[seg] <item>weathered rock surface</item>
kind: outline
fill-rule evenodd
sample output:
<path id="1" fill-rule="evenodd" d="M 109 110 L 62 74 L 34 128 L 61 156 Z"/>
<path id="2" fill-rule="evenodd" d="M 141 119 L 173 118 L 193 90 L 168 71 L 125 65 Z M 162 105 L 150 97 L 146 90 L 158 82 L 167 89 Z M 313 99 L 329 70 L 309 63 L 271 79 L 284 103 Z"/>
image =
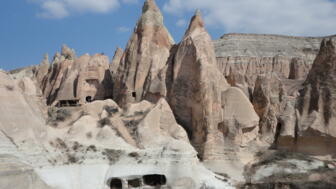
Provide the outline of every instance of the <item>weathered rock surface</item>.
<path id="1" fill-rule="evenodd" d="M 118 47 L 115 52 L 109 69 L 110 69 L 112 76 L 116 76 L 117 74 L 118 69 L 123 53 L 123 49 L 122 49 Z"/>
<path id="2" fill-rule="evenodd" d="M 335 178 L 336 112 L 336 62 L 335 39 L 279 36 L 275 35 L 228 34 L 213 42 L 204 27 L 200 12 L 196 12 L 181 42 L 175 45 L 163 22 L 163 16 L 153 0 L 146 0 L 139 20 L 125 50 L 117 48 L 111 64 L 108 57 L 101 54 L 76 56 L 75 51 L 64 45 L 60 54 L 56 53 L 51 62 L 46 55 L 39 65 L 13 71 L 9 74 L 0 70 L 0 187 L 13 188 L 30 187 L 36 189 L 85 189 L 100 188 L 109 189 L 113 179 L 119 179 L 125 189 L 137 180 L 147 188 L 152 188 L 143 175 L 161 174 L 159 182 L 166 182 L 161 188 L 183 189 L 232 188 L 231 183 L 243 183 L 242 188 L 307 188 L 311 187 L 334 188 Z M 295 153 L 274 151 L 269 149 L 285 149 Z M 296 153 L 305 151 L 306 155 Z M 306 154 L 317 156 L 312 158 Z"/>
<path id="3" fill-rule="evenodd" d="M 35 74 L 35 78 L 38 84 L 42 84 L 43 82 L 43 80 L 48 73 L 50 65 L 49 60 L 49 55 L 47 54 L 45 54 L 43 59 L 39 65 L 38 66 Z M 44 86 L 39 86 L 40 88 Z"/>
<path id="4" fill-rule="evenodd" d="M 17 80 L 12 79 L 10 75 L 4 72 L 0 72 L 1 81 L 0 86 L 1 93 L 0 100 L 1 105 L 0 124 L 0 176 L 1 187 L 12 188 L 19 188 L 30 187 L 36 189 L 91 189 L 99 186 L 105 189 L 109 188 L 109 179 L 114 178 L 119 178 L 125 181 L 135 178 L 140 178 L 144 175 L 161 174 L 166 176 L 167 182 L 163 187 L 182 188 L 199 188 L 203 186 L 221 188 L 232 188 L 229 183 L 220 180 L 221 176 L 216 175 L 202 166 L 196 156 L 196 152 L 189 142 L 186 131 L 177 123 L 168 104 L 164 99 L 160 99 L 156 105 L 144 100 L 136 104 L 130 104 L 124 111 L 113 100 L 96 101 L 75 107 L 49 107 L 48 117 L 44 117 L 45 104 L 39 102 L 41 93 L 35 83 L 28 78 Z"/>
<path id="5" fill-rule="evenodd" d="M 126 104 L 130 102 L 138 102 L 146 98 L 152 101 L 156 101 L 161 97 L 166 95 L 165 89 L 160 87 L 160 85 L 164 86 L 164 81 L 156 83 L 152 81 L 159 79 L 160 75 L 159 74 L 160 70 L 166 66 L 166 63 L 170 53 L 170 49 L 174 43 L 173 39 L 163 23 L 163 17 L 154 0 L 147 0 L 143 6 L 142 15 L 137 24 L 133 34 L 127 45 L 119 66 L 114 88 L 114 99 L 120 104 Z M 159 85 L 159 86 L 152 86 L 154 85 Z"/>
<path id="6" fill-rule="evenodd" d="M 192 143 L 203 160 L 211 160 L 220 159 L 225 156 L 225 148 L 227 135 L 232 136 L 228 140 L 232 142 L 236 140 L 236 144 L 240 145 L 244 143 L 242 139 L 254 132 L 247 140 L 252 140 L 256 138 L 256 134 L 252 128 L 256 128 L 259 119 L 254 110 L 251 104 L 244 94 L 237 88 L 231 88 L 227 83 L 223 75 L 216 67 L 216 60 L 213 45 L 210 37 L 204 27 L 204 24 L 199 11 L 197 11 L 190 24 L 182 41 L 177 48 L 172 65 L 172 86 L 168 96 L 169 102 L 179 123 L 183 125 L 187 130 Z M 243 104 L 245 109 L 238 109 Z M 250 128 L 245 132 L 242 131 L 247 128 Z"/>
<path id="7" fill-rule="evenodd" d="M 48 72 L 42 80 L 40 84 L 44 95 L 47 99 L 47 104 L 52 104 L 63 103 L 60 101 L 72 101 L 76 104 L 82 104 L 88 101 L 95 100 L 101 100 L 112 97 L 112 77 L 109 68 L 109 61 L 108 57 L 100 54 L 96 54 L 92 56 L 87 54 L 80 57 L 76 58 L 73 51 L 71 51 L 69 47 L 63 46 L 61 55 L 57 53 L 54 57 L 53 61 Z M 41 71 L 44 69 L 41 64 Z M 37 78 L 39 82 L 41 79 Z"/>
<path id="8" fill-rule="evenodd" d="M 226 34 L 219 39 L 214 41 L 218 67 L 227 78 L 232 78 L 227 81 L 232 85 L 239 87 L 250 97 L 253 88 L 258 75 L 263 74 L 273 73 L 277 74 L 280 79 L 290 79 L 301 80 L 305 79 L 319 50 L 320 44 L 323 39 L 328 37 L 296 37 L 276 35 L 248 34 Z"/>
<path id="9" fill-rule="evenodd" d="M 336 79 L 336 50 L 335 46 L 336 44 L 335 39 L 327 39 L 322 42 L 320 51 L 312 67 L 304 84 L 304 89 L 300 91 L 300 96 L 297 103 L 298 113 L 298 120 L 296 124 L 296 129 L 295 138 L 290 139 L 288 138 L 283 138 L 280 142 L 284 148 L 294 149 L 298 151 L 305 152 L 317 155 L 325 155 L 327 154 L 335 156 L 335 151 L 331 146 L 336 145 L 336 129 L 335 125 L 336 117 L 336 107 L 335 103 L 336 97 L 336 87 L 335 83 Z"/>
<path id="10" fill-rule="evenodd" d="M 334 188 L 336 184 L 335 180 L 336 176 L 336 172 L 333 165 L 329 162 L 316 159 L 303 154 L 281 151 L 268 151 L 258 156 L 257 161 L 253 162 L 246 166 L 246 170 L 245 176 L 248 184 L 238 188 L 250 189 L 267 188 L 292 189 L 296 188 L 300 189 L 311 188 Z"/>

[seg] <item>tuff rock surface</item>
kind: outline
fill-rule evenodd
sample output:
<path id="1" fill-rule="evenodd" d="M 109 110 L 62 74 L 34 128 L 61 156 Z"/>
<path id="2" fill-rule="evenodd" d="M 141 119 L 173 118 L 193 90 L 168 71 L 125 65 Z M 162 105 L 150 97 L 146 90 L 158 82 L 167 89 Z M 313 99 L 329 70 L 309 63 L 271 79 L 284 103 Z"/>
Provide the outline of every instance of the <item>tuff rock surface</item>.
<path id="1" fill-rule="evenodd" d="M 216 59 L 211 38 L 205 29 L 204 23 L 198 10 L 192 19 L 183 39 L 178 46 L 173 62 L 172 86 L 168 98 L 177 119 L 187 130 L 192 143 L 199 153 L 199 156 L 204 160 L 216 159 L 223 156 L 225 152 L 224 148 L 225 144 L 224 141 L 227 135 L 231 135 L 234 141 L 237 137 L 241 139 L 250 132 L 243 133 L 243 129 L 248 128 L 257 129 L 259 118 L 256 114 L 251 104 L 244 94 L 237 88 L 231 88 L 224 77 L 216 67 Z M 244 142 L 238 139 L 237 138 L 238 145 Z M 248 136 L 252 139 L 257 136 Z M 238 109 L 243 106 L 245 109 Z"/>
<path id="2" fill-rule="evenodd" d="M 332 147 L 335 143 L 335 109 L 335 78 L 336 68 L 335 70 L 336 60 L 335 39 L 330 38 L 322 41 L 319 53 L 303 85 L 303 89 L 300 91 L 300 95 L 297 99 L 297 122 L 295 126 L 296 130 L 295 136 L 284 138 L 280 141 L 280 145 L 287 149 L 294 149 L 298 151 L 319 155 L 325 155 L 327 154 L 335 156 L 335 151 Z"/>
<path id="3" fill-rule="evenodd" d="M 35 189 L 52 189 L 56 188 L 75 189 L 89 189 L 97 187 L 104 188 L 109 188 L 109 179 L 115 177 L 121 178 L 138 177 L 148 174 L 163 174 L 168 178 L 167 185 L 199 188 L 203 186 L 214 186 L 222 188 L 231 188 L 229 183 L 220 180 L 221 176 L 217 176 L 202 166 L 196 156 L 196 152 L 190 144 L 185 130 L 176 122 L 173 114 L 168 104 L 164 99 L 160 99 L 156 105 L 146 101 L 133 104 L 122 110 L 113 100 L 97 101 L 78 107 L 48 107 L 48 113 L 42 108 L 47 108 L 45 104 L 40 103 L 41 92 L 29 78 L 25 78 L 24 85 L 19 81 L 12 79 L 10 75 L 4 72 L 0 72 L 1 82 L 0 88 L 1 92 L 0 153 L 1 162 L 0 171 L 1 175 L 0 186 L 8 188 L 18 188 L 31 187 Z M 193 174 L 193 170 L 197 172 L 199 176 Z M 20 179 L 19 183 L 14 181 Z M 170 170 L 174 170 L 173 175 Z"/>
<path id="4" fill-rule="evenodd" d="M 214 43 L 218 66 L 221 71 L 226 77 L 230 78 L 229 83 L 234 86 L 240 87 L 248 96 L 252 93 L 256 79 L 259 74 L 264 74 L 273 73 L 277 74 L 279 78 L 301 80 L 305 79 L 319 51 L 321 41 L 328 37 L 297 37 L 277 35 L 257 34 L 234 34 L 225 34 L 219 39 L 214 41 Z M 335 36 L 330 37 L 335 38 Z"/>
<path id="5" fill-rule="evenodd" d="M 252 34 L 226 34 L 221 39 L 213 41 L 206 30 L 199 9 L 193 16 L 181 42 L 176 45 L 164 25 L 162 15 L 154 0 L 146 0 L 143 7 L 142 14 L 125 49 L 117 48 L 112 61 L 103 54 L 77 56 L 74 50 L 65 45 L 51 60 L 46 54 L 40 64 L 7 72 L 0 70 L 0 188 L 71 189 L 113 188 L 112 183 L 119 180 L 124 188 L 170 188 L 174 189 L 275 188 L 335 188 L 335 147 L 336 142 L 335 117 L 335 80 L 336 64 L 335 37 L 298 37 Z M 160 179 L 149 181 L 145 178 L 159 175 Z"/>
<path id="6" fill-rule="evenodd" d="M 149 0 L 145 2 L 142 10 L 142 14 L 127 45 L 119 65 L 114 84 L 114 99 L 120 104 L 126 104 L 130 102 L 138 102 L 145 99 L 155 102 L 161 97 L 166 95 L 166 91 L 163 84 L 165 82 L 161 80 L 160 70 L 165 67 L 168 58 L 170 54 L 170 49 L 174 43 L 174 42 L 170 34 L 164 25 L 163 21 L 163 17 L 154 0 Z"/>
<path id="7" fill-rule="evenodd" d="M 38 70 L 37 75 L 37 81 L 41 87 L 43 93 L 47 100 L 47 104 L 54 105 L 63 100 L 68 100 L 79 101 L 78 103 L 82 104 L 89 100 L 101 100 L 112 97 L 112 77 L 109 68 L 109 60 L 107 56 L 100 54 L 96 54 L 92 56 L 86 54 L 78 58 L 77 59 L 72 50 L 66 46 L 63 46 L 62 50 L 62 54 L 56 53 L 45 77 L 38 75 L 46 72 L 47 65 L 43 61 Z"/>

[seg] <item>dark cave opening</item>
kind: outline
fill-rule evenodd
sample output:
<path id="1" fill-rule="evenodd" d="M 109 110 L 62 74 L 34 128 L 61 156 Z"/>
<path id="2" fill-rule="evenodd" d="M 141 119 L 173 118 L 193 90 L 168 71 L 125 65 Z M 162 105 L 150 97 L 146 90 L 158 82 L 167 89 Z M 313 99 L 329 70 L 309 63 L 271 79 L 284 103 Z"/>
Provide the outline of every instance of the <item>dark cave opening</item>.
<path id="1" fill-rule="evenodd" d="M 87 96 L 86 98 L 86 102 L 90 103 L 91 101 L 92 103 L 92 96 Z"/>
<path id="2" fill-rule="evenodd" d="M 128 180 L 128 185 L 133 188 L 137 188 L 141 186 L 141 180 L 139 179 L 130 179 L 132 180 Z"/>
<path id="3" fill-rule="evenodd" d="M 151 186 L 156 186 L 165 185 L 167 181 L 166 177 L 163 175 L 154 174 L 152 175 L 147 175 L 143 176 L 144 185 L 145 184 Z"/>
<path id="4" fill-rule="evenodd" d="M 115 178 L 111 180 L 110 183 L 110 189 L 122 189 L 122 180 L 117 178 Z"/>

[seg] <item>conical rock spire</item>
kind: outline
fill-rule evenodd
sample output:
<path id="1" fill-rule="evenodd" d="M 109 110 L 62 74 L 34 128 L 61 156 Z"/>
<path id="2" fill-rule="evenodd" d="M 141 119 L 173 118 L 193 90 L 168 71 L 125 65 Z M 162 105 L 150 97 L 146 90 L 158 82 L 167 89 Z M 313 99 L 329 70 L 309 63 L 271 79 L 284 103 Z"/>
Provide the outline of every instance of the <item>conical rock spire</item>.
<path id="1" fill-rule="evenodd" d="M 165 88 L 159 84 L 163 82 L 153 82 L 154 80 L 158 81 L 160 71 L 165 67 L 168 58 L 170 54 L 170 49 L 174 43 L 173 39 L 163 23 L 163 17 L 154 0 L 147 0 L 144 4 L 142 14 L 128 43 L 119 65 L 114 88 L 114 98 L 121 106 L 131 102 L 146 99 L 152 101 L 158 100 L 159 97 L 165 96 L 164 92 L 155 89 Z"/>
<path id="2" fill-rule="evenodd" d="M 210 36 L 204 27 L 204 23 L 199 10 L 195 14 L 192 18 L 188 29 L 176 52 L 173 65 L 173 81 L 172 88 L 169 92 L 169 102 L 179 123 L 183 125 L 189 133 L 191 137 L 191 142 L 194 146 L 203 160 L 217 159 L 225 156 L 224 140 L 226 136 L 230 131 L 231 141 L 239 140 L 240 144 L 248 142 L 239 130 L 245 128 L 252 128 L 249 139 L 253 140 L 253 136 L 257 136 L 257 127 L 259 118 L 255 112 L 252 105 L 248 99 L 240 89 L 230 87 L 222 73 L 218 69 L 216 63 L 216 57 L 213 44 Z M 242 103 L 244 106 L 244 116 L 238 112 L 243 112 L 240 108 Z"/>
<path id="3" fill-rule="evenodd" d="M 195 12 L 194 16 L 192 18 L 188 28 L 185 34 L 185 36 L 189 35 L 190 34 L 197 29 L 205 30 L 204 27 L 204 22 L 202 17 L 201 12 L 198 8 Z"/>

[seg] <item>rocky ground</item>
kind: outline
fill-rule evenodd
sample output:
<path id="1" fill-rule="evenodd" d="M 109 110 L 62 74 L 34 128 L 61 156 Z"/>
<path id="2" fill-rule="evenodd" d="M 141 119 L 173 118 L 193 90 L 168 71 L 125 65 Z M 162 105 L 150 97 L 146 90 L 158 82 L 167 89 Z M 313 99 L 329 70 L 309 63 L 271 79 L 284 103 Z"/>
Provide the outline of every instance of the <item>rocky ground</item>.
<path id="1" fill-rule="evenodd" d="M 143 7 L 142 14 L 125 49 L 117 48 L 112 61 L 103 54 L 77 56 L 74 50 L 65 45 L 50 61 L 47 54 L 39 65 L 6 72 L 0 70 L 0 188 L 7 189 L 33 188 L 38 189 L 148 188 L 197 189 L 252 188 L 336 188 L 335 150 L 336 138 L 336 85 L 336 45 L 335 36 L 321 37 L 295 37 L 272 35 L 240 34 L 227 34 L 214 42 L 205 28 L 200 10 L 193 16 L 181 42 L 175 43 L 164 24 L 162 15 L 154 0 L 147 0 Z"/>

